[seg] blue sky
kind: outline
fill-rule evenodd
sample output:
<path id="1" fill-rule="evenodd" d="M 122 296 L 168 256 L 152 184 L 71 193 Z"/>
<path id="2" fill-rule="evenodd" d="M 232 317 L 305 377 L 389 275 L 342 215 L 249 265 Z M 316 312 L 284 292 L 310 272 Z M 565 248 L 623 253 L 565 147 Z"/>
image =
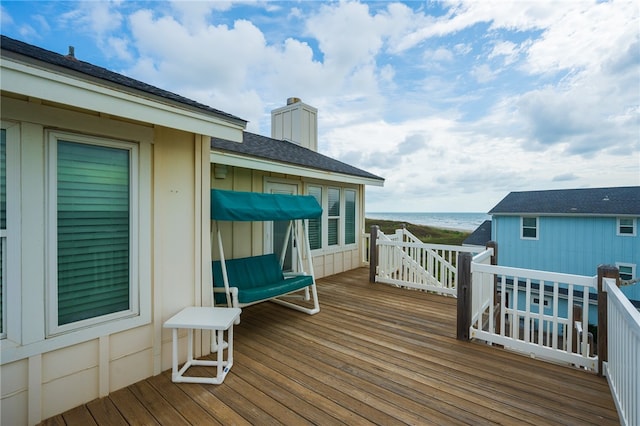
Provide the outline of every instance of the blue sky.
<path id="1" fill-rule="evenodd" d="M 640 5 L 633 1 L 535 1 L 352 2 L 274 1 L 264 2 L 138 1 L 1 1 L 2 34 L 63 54 L 74 45 L 76 57 L 182 95 L 249 120 L 248 131 L 270 136 L 270 111 L 284 105 L 290 96 L 318 108 L 319 151 L 386 178 L 385 187 L 367 189 L 367 211 L 488 211 L 511 191 L 640 185 Z"/>

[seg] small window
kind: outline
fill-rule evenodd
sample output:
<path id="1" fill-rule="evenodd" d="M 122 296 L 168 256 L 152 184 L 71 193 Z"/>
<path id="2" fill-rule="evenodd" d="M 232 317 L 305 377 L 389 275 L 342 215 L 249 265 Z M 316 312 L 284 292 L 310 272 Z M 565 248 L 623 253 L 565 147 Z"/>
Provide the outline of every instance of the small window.
<path id="1" fill-rule="evenodd" d="M 538 239 L 538 217 L 521 217 L 521 238 L 526 239 Z"/>
<path id="2" fill-rule="evenodd" d="M 636 219 L 630 218 L 617 218 L 617 231 L 618 229 L 617 235 L 626 236 L 636 236 Z"/>
<path id="3" fill-rule="evenodd" d="M 626 281 L 633 280 L 635 275 L 635 265 L 631 264 L 627 264 L 619 263 L 615 266 L 617 266 L 619 270 L 619 276 L 621 281 Z"/>

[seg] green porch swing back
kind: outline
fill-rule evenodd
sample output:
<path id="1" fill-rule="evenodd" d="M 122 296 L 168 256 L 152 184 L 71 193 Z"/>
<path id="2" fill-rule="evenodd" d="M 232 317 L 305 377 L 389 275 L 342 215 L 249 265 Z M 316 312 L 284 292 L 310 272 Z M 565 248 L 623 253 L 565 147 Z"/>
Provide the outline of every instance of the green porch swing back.
<path id="1" fill-rule="evenodd" d="M 225 221 L 281 221 L 303 219 L 310 219 L 320 217 L 322 213 L 322 208 L 313 196 L 308 196 L 231 191 L 213 189 L 211 193 L 211 219 Z"/>

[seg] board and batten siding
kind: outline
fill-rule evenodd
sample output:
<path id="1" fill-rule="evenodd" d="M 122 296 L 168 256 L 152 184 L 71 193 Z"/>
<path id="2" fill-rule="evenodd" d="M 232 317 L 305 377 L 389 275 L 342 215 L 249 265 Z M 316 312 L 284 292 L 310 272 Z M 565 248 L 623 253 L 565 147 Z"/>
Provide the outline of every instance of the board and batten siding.
<path id="1" fill-rule="evenodd" d="M 636 275 L 640 266 L 640 237 L 637 229 L 635 236 L 622 236 L 617 234 L 617 217 L 601 217 L 579 216 L 575 217 L 559 216 L 538 216 L 538 239 L 522 239 L 521 234 L 521 216 L 494 215 L 492 219 L 492 239 L 497 242 L 500 249 L 500 265 L 589 276 L 596 275 L 598 265 L 624 263 L 636 265 Z M 640 300 L 640 285 L 622 287 L 623 292 L 632 300 Z"/>

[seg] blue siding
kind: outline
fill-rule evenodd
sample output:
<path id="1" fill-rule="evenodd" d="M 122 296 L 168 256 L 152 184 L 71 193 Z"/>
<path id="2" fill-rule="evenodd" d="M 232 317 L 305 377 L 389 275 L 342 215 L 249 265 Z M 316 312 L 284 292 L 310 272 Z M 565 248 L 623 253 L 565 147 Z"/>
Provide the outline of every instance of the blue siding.
<path id="1" fill-rule="evenodd" d="M 636 277 L 640 272 L 640 230 L 636 229 L 636 236 L 617 236 L 617 219 L 613 217 L 579 217 L 557 216 L 540 216 L 538 222 L 538 240 L 521 239 L 521 228 L 520 216 L 494 215 L 492 219 L 492 239 L 498 243 L 498 260 L 500 265 L 590 276 L 596 275 L 598 265 L 605 264 L 627 263 L 636 265 Z M 640 284 L 620 288 L 630 300 L 640 301 Z M 639 218 L 636 225 L 640 225 Z"/>

